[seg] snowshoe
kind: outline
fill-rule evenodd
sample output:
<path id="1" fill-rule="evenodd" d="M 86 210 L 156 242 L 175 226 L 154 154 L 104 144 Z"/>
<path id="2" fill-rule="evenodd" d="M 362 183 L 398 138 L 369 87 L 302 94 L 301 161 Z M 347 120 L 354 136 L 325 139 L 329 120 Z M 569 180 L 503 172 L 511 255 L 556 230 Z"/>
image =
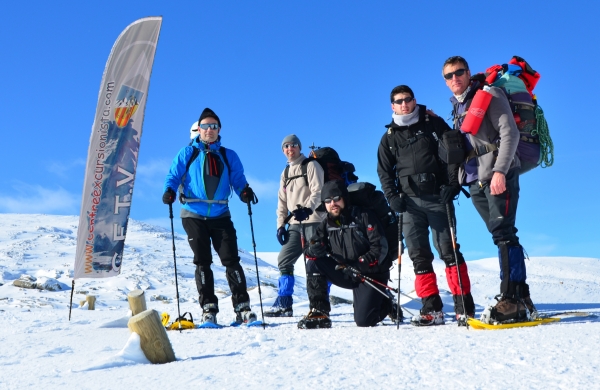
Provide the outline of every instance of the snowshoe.
<path id="1" fill-rule="evenodd" d="M 331 321 L 327 312 L 323 312 L 313 308 L 311 311 L 298 322 L 298 328 L 301 329 L 331 328 Z"/>
<path id="2" fill-rule="evenodd" d="M 415 326 L 428 326 L 443 325 L 445 324 L 444 315 L 443 311 L 432 311 L 427 313 L 422 313 L 418 315 L 412 317 L 411 324 Z"/>

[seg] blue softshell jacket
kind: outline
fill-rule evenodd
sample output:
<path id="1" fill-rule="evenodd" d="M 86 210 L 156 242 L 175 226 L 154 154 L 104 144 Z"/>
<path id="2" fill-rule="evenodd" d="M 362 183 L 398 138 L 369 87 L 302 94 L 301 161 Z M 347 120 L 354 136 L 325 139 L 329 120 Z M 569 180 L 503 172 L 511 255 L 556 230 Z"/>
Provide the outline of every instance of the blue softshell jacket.
<path id="1" fill-rule="evenodd" d="M 209 145 L 199 142 L 199 137 L 195 138 L 190 145 L 181 149 L 173 161 L 165 180 L 164 191 L 170 188 L 177 191 L 189 160 L 193 152 L 193 147 L 199 148 L 200 152 L 198 156 L 192 163 L 184 180 L 183 187 L 184 197 L 192 199 L 207 199 L 204 181 L 204 165 L 209 151 L 220 157 L 223 164 L 223 171 L 216 191 L 212 200 L 225 200 L 231 197 L 231 189 L 239 196 L 247 183 L 242 164 L 237 154 L 231 149 L 226 148 L 228 167 L 219 151 L 221 144 L 221 136 L 217 141 Z M 205 217 L 212 218 L 217 217 L 229 210 L 228 204 L 224 204 L 200 202 L 190 202 L 181 206 L 187 210 Z"/>

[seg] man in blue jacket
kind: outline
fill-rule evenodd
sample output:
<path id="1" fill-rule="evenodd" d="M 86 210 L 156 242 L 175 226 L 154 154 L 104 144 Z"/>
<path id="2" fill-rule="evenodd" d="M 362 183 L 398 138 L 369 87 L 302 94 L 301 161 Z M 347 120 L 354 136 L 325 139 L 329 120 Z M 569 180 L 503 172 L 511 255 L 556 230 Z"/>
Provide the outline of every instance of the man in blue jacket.
<path id="1" fill-rule="evenodd" d="M 163 203 L 172 204 L 176 197 L 175 189 L 180 188 L 181 213 L 182 223 L 188 237 L 188 242 L 194 254 L 195 276 L 201 306 L 203 310 L 202 322 L 217 324 L 218 300 L 214 292 L 214 277 L 210 267 L 212 263 L 211 242 L 222 263 L 226 268 L 226 276 L 232 295 L 232 302 L 238 323 L 248 323 L 256 320 L 256 315 L 251 311 L 245 276 L 238 254 L 236 231 L 232 222 L 228 204 L 232 189 L 246 204 L 254 198 L 253 190 L 248 186 L 240 159 L 233 150 L 222 147 L 220 133 L 221 123 L 217 115 L 210 108 L 205 108 L 199 118 L 199 136 L 192 140 L 192 144 L 180 150 L 172 163 L 164 185 Z"/>

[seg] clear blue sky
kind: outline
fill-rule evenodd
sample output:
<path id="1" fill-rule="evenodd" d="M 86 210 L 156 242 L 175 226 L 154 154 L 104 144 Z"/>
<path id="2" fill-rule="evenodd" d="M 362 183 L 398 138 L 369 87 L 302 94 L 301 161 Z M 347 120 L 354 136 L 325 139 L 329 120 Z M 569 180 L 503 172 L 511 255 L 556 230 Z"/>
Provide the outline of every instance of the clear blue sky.
<path id="1" fill-rule="evenodd" d="M 545 112 L 555 146 L 555 166 L 531 172 L 521 178 L 521 195 L 517 224 L 522 243 L 530 256 L 575 256 L 598 257 L 599 177 L 598 151 L 600 147 L 597 112 L 600 92 L 597 15 L 600 8 L 596 2 L 508 1 L 502 3 L 427 1 L 238 1 L 136 2 L 9 2 L 4 5 L 0 31 L 2 94 L 0 107 L 3 146 L 0 155 L 0 212 L 64 214 L 79 214 L 85 163 L 102 73 L 114 41 L 126 26 L 140 17 L 163 15 L 163 23 L 151 80 L 131 214 L 134 219 L 169 226 L 168 209 L 161 201 L 163 181 L 173 156 L 189 142 L 189 127 L 205 106 L 212 109 L 222 118 L 222 144 L 238 152 L 250 183 L 257 191 L 260 202 L 253 208 L 257 251 L 277 251 L 275 210 L 278 181 L 286 161 L 279 147 L 284 136 L 295 132 L 305 145 L 334 146 L 343 159 L 354 162 L 359 178 L 379 185 L 376 173 L 376 149 L 391 115 L 389 93 L 395 85 L 408 84 L 415 92 L 417 101 L 445 117 L 450 113 L 449 92 L 441 76 L 441 65 L 450 55 L 463 55 L 474 73 L 519 54 L 543 75 L 535 91 Z M 469 200 L 461 196 L 458 208 L 458 240 L 468 260 L 497 255 L 490 236 Z M 241 247 L 252 251 L 247 210 L 242 202 L 233 201 L 232 212 Z M 182 231 L 179 217 L 174 225 Z"/>

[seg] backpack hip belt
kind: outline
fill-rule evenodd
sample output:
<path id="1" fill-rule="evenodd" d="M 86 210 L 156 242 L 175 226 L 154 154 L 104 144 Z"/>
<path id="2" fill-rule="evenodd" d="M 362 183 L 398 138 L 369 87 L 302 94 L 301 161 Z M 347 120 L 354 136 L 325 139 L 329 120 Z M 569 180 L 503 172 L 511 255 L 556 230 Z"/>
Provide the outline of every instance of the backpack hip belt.
<path id="1" fill-rule="evenodd" d="M 212 204 L 228 204 L 228 200 L 212 200 L 204 199 L 186 198 L 181 192 L 179 199 L 182 204 L 198 202 L 202 202 Z"/>
<path id="2" fill-rule="evenodd" d="M 540 143 L 539 139 L 528 137 L 524 135 L 521 135 L 520 140 L 525 142 L 538 144 Z"/>
<path id="3" fill-rule="evenodd" d="M 494 151 L 498 150 L 498 145 L 496 144 L 487 144 L 476 147 L 467 154 L 465 162 L 467 162 L 473 158 L 481 156 Z"/>

